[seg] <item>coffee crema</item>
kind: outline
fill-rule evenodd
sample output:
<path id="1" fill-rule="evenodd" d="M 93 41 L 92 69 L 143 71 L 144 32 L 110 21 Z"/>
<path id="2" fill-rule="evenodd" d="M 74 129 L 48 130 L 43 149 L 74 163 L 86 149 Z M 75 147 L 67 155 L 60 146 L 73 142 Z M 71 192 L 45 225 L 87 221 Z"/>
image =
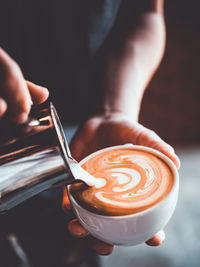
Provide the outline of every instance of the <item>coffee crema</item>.
<path id="1" fill-rule="evenodd" d="M 174 176 L 168 164 L 163 160 L 152 153 L 134 148 L 118 148 L 111 150 L 105 151 L 87 160 L 82 166 L 84 169 L 96 178 L 103 178 L 106 182 L 104 186 L 97 188 L 95 186 L 89 187 L 84 184 L 75 184 L 70 186 L 70 193 L 79 205 L 92 212 L 103 215 L 117 216 L 133 214 L 147 209 L 157 204 L 168 195 L 172 188 L 174 183 Z"/>

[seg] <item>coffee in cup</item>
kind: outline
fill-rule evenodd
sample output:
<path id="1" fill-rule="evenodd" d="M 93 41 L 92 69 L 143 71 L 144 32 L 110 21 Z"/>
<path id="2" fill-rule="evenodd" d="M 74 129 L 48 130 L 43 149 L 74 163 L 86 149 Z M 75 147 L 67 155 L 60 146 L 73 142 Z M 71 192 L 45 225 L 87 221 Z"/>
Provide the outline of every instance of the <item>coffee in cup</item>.
<path id="1" fill-rule="evenodd" d="M 171 216 L 175 208 L 178 192 L 178 173 L 173 163 L 163 154 L 153 149 L 140 146 L 135 146 L 131 145 L 117 146 L 104 149 L 96 152 L 90 155 L 80 162 L 83 168 L 96 178 L 104 179 L 105 183 L 100 187 L 89 187 L 84 184 L 79 184 L 71 185 L 69 189 L 70 199 L 79 219 L 83 226 L 95 236 L 108 243 L 128 245 L 137 244 L 146 241 L 163 228 Z"/>
<path id="2" fill-rule="evenodd" d="M 147 209 L 158 203 L 168 195 L 172 188 L 174 183 L 174 179 L 172 171 L 166 162 L 155 154 L 130 147 L 126 147 L 122 148 L 117 148 L 103 152 L 92 157 L 81 166 L 94 177 L 103 179 L 107 182 L 100 187 L 91 186 L 91 188 L 84 184 L 76 184 L 70 187 L 70 192 L 76 201 L 83 207 L 92 212 L 103 215 L 116 216 L 134 214 Z"/>

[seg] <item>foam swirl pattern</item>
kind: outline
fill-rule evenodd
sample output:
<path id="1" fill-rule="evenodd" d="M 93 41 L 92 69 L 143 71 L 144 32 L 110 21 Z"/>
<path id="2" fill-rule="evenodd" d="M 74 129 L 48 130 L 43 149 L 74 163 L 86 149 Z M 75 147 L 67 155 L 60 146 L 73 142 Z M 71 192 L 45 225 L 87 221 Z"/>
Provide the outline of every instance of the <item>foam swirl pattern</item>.
<path id="1" fill-rule="evenodd" d="M 91 187 L 81 184 L 71 185 L 70 192 L 80 205 L 93 212 L 104 215 L 111 215 L 115 216 L 133 214 L 151 207 L 166 197 L 171 190 L 174 182 L 172 173 L 169 167 L 162 159 L 151 153 L 133 148 L 121 148 L 106 151 L 91 158 L 82 165 L 83 168 L 96 178 L 102 178 L 106 181 L 105 185 L 99 188 Z"/>

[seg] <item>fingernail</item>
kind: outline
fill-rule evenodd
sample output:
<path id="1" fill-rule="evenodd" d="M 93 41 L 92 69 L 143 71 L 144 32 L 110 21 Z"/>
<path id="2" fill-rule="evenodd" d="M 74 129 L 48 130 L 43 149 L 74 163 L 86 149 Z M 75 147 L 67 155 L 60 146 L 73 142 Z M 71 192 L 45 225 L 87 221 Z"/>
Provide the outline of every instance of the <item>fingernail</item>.
<path id="1" fill-rule="evenodd" d="M 84 237 L 88 235 L 88 232 L 82 229 L 75 228 L 77 229 L 71 229 L 71 231 L 70 232 L 74 235 L 78 237 Z"/>
<path id="2" fill-rule="evenodd" d="M 79 237 L 83 237 L 88 235 L 88 234 L 87 230 L 82 227 L 76 219 L 74 220 L 72 220 L 68 225 L 68 230 L 74 235 Z"/>
<path id="3" fill-rule="evenodd" d="M 159 232 L 153 237 L 147 241 L 146 242 L 147 245 L 156 247 L 160 245 L 164 242 L 165 238 L 165 234 L 164 231 L 161 231 Z"/>
<path id="4" fill-rule="evenodd" d="M 113 250 L 113 249 L 99 248 L 98 246 L 97 248 L 93 247 L 94 251 L 99 254 L 103 256 L 106 256 L 111 254 Z"/>
<path id="5" fill-rule="evenodd" d="M 84 237 L 88 235 L 88 232 L 82 232 L 76 231 L 76 234 L 75 235 L 79 237 Z"/>
<path id="6" fill-rule="evenodd" d="M 101 251 L 97 252 L 97 253 L 103 256 L 107 256 L 111 254 L 110 252 L 104 251 Z"/>
<path id="7" fill-rule="evenodd" d="M 104 243 L 101 243 L 100 241 L 100 244 L 98 240 L 96 244 L 95 242 L 93 245 L 93 250 L 97 253 L 104 256 L 108 255 L 112 253 L 114 249 L 114 246 Z"/>
<path id="8" fill-rule="evenodd" d="M 44 92 L 45 90 L 47 94 L 48 93 L 49 95 L 49 91 L 48 88 L 44 87 L 41 87 L 41 88 Z"/>

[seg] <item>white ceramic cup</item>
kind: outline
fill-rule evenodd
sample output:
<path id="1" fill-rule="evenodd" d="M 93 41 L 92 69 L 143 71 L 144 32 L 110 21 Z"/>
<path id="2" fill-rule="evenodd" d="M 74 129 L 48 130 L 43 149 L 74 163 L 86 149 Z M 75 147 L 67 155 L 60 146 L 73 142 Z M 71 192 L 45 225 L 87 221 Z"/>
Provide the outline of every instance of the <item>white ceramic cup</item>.
<path id="1" fill-rule="evenodd" d="M 171 170 L 174 176 L 174 183 L 171 191 L 165 198 L 155 205 L 143 211 L 130 215 L 114 216 L 102 215 L 96 214 L 92 212 L 87 210 L 79 205 L 75 200 L 69 192 L 69 197 L 73 208 L 78 219 L 83 226 L 95 237 L 105 242 L 116 245 L 122 245 L 127 246 L 136 245 L 144 242 L 148 240 L 152 237 L 158 232 L 166 226 L 172 215 L 175 209 L 177 201 L 179 188 L 179 175 L 176 167 L 172 161 L 167 157 L 163 154 L 156 150 L 148 147 L 132 145 L 133 144 L 127 144 L 125 145 L 115 146 L 103 149 L 91 154 L 82 160 L 80 164 L 84 163 L 94 156 L 103 152 L 111 150 L 117 148 L 122 148 L 128 147 L 137 149 L 149 152 L 157 156 L 163 160 L 167 163 Z"/>

